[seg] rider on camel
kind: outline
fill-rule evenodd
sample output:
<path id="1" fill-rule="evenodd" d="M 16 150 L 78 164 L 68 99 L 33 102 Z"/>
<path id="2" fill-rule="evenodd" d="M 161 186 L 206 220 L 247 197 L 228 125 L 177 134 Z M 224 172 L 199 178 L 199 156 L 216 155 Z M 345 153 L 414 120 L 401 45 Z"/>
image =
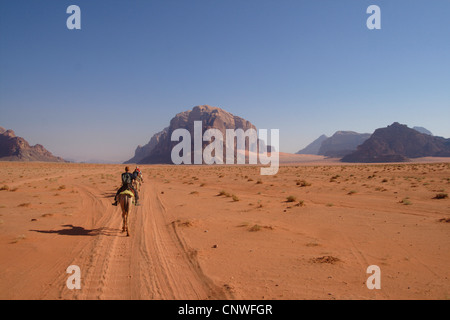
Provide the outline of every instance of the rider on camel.
<path id="1" fill-rule="evenodd" d="M 135 174 L 136 178 L 138 177 L 142 178 L 141 179 L 143 183 L 143 177 L 142 172 L 141 172 L 139 167 L 137 165 L 133 173 L 134 176 Z"/>
<path id="2" fill-rule="evenodd" d="M 129 167 L 127 166 L 124 173 L 122 173 L 122 185 L 117 192 L 115 196 L 115 202 L 112 204 L 117 207 L 118 203 L 117 198 L 120 193 L 126 190 L 132 190 L 135 195 L 135 206 L 139 205 L 138 203 L 139 197 L 138 193 L 135 189 L 132 184 L 132 181 L 137 178 L 138 172 L 135 171 L 133 174 L 129 173 Z"/>

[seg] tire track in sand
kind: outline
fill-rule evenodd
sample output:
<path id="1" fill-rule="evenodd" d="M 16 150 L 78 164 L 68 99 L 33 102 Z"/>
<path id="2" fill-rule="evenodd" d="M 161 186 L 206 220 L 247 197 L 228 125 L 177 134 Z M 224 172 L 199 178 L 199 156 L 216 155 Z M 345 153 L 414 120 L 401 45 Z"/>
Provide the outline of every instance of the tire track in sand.
<path id="1" fill-rule="evenodd" d="M 140 193 L 142 206 L 133 207 L 129 217 L 130 237 L 126 237 L 121 231 L 122 222 L 120 208 L 112 207 L 109 199 L 101 199 L 98 191 L 90 188 L 83 188 L 83 195 L 93 207 L 89 212 L 96 229 L 108 230 L 108 233 L 99 232 L 90 243 L 81 250 L 78 257 L 74 261 L 78 261 L 82 274 L 82 288 L 78 293 L 70 294 L 71 298 L 81 299 L 224 299 L 231 296 L 204 274 L 196 258 L 196 253 L 188 247 L 174 224 L 158 194 L 157 187 L 153 185 L 144 185 Z M 99 217 L 99 213 L 94 211 L 101 209 L 104 213 Z M 92 219 L 93 215 L 98 218 Z"/>

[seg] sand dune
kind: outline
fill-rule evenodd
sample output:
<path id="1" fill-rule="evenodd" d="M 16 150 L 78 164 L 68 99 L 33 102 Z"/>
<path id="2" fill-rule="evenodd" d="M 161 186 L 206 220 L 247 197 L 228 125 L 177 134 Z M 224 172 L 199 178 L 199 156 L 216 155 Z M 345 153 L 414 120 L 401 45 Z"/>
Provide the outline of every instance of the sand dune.
<path id="1" fill-rule="evenodd" d="M 123 169 L 123 165 L 104 165 L 51 163 L 0 163 L 0 299 L 450 299 L 450 293 L 450 228 L 450 198 L 434 199 L 436 195 L 448 193 L 450 185 L 450 164 L 441 162 L 373 165 L 344 165 L 315 158 L 300 164 L 291 159 L 275 176 L 260 176 L 257 166 L 142 166 L 146 181 L 141 192 L 142 206 L 133 208 L 130 218 L 130 238 L 121 233 L 120 208 L 110 206 Z M 369 290 L 365 284 L 368 277 L 366 270 L 369 265 L 378 265 L 382 271 L 381 290 Z M 81 290 L 69 290 L 66 286 L 68 265 L 78 265 L 81 270 Z"/>

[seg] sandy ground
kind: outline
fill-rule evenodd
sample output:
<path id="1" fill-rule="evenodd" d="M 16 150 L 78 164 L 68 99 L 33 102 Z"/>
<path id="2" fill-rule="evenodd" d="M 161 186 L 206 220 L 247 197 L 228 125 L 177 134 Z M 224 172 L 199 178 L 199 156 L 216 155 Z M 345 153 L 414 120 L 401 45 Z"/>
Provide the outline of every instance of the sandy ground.
<path id="1" fill-rule="evenodd" d="M 433 199 L 439 193 L 448 194 L 450 190 L 450 164 L 448 159 L 426 159 L 429 163 L 366 165 L 344 165 L 318 158 L 297 165 L 290 159 L 275 176 L 260 176 L 258 166 L 141 166 L 146 180 L 141 191 L 142 206 L 134 207 L 130 217 L 130 238 L 121 233 L 121 211 L 112 205 L 112 196 L 119 184 L 124 165 L 21 163 L 0 162 L 0 295 L 0 299 L 450 299 L 450 198 Z M 372 264 L 381 268 L 381 290 L 369 290 L 366 285 L 367 269 Z M 81 290 L 68 290 L 66 267 L 77 264 L 81 271 Z"/>

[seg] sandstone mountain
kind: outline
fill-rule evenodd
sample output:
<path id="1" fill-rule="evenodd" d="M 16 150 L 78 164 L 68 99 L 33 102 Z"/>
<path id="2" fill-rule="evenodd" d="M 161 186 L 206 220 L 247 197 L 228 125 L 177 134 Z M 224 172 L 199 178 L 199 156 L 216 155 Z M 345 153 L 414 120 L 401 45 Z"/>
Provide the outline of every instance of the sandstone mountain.
<path id="1" fill-rule="evenodd" d="M 322 135 L 307 146 L 296 153 L 297 154 L 309 154 L 318 155 L 318 153 L 323 141 L 329 138 L 324 134 Z"/>
<path id="2" fill-rule="evenodd" d="M 63 159 L 55 156 L 43 147 L 42 145 L 38 144 L 31 146 L 29 144 L 24 138 L 16 136 L 13 130 L 6 130 L 0 126 L 0 161 L 32 161 L 55 162 L 67 162 Z"/>
<path id="3" fill-rule="evenodd" d="M 385 128 L 377 129 L 368 140 L 358 147 L 356 151 L 342 158 L 342 162 L 361 162 L 365 163 L 378 162 L 396 162 L 407 161 L 408 158 L 414 158 L 430 156 L 443 157 L 450 157 L 450 139 L 446 139 L 441 137 L 432 136 L 428 134 L 421 133 L 404 125 L 396 122 Z"/>
<path id="4" fill-rule="evenodd" d="M 297 152 L 297 154 L 306 154 L 323 155 L 329 157 L 336 157 L 340 158 L 356 150 L 357 146 L 361 144 L 370 137 L 370 134 L 364 133 L 363 134 L 350 131 L 337 131 L 330 137 L 325 136 L 327 135 L 322 135 L 317 139 L 303 149 Z"/>
<path id="5" fill-rule="evenodd" d="M 135 152 L 135 156 L 126 162 L 127 163 L 155 164 L 160 163 L 172 163 L 171 156 L 172 148 L 180 142 L 176 141 L 171 141 L 171 137 L 174 130 L 183 128 L 188 130 L 193 138 L 194 136 L 194 121 L 202 121 L 202 134 L 208 129 L 219 129 L 225 138 L 225 129 L 242 129 L 245 131 L 249 129 L 257 129 L 254 125 L 248 121 L 232 114 L 220 108 L 206 105 L 197 106 L 192 109 L 178 114 L 172 118 L 168 127 L 154 135 L 150 140 L 148 144 L 144 146 L 138 146 Z M 210 142 L 203 142 L 203 149 Z M 192 151 L 193 149 L 193 140 L 192 142 Z M 270 151 L 270 146 L 267 150 Z"/>
<path id="6" fill-rule="evenodd" d="M 135 151 L 135 156 L 129 160 L 124 163 L 141 163 L 146 157 L 150 156 L 153 149 L 157 146 L 160 141 L 166 141 L 169 128 L 168 126 L 161 131 L 152 136 L 150 140 L 147 144 L 143 146 L 139 145 Z"/>
<path id="7" fill-rule="evenodd" d="M 344 156 L 356 150 L 358 146 L 368 139 L 371 135 L 367 133 L 359 133 L 351 131 L 337 131 L 334 135 L 327 139 L 323 141 L 318 151 L 318 155 L 323 155 L 329 157 L 335 157 L 339 158 Z"/>

